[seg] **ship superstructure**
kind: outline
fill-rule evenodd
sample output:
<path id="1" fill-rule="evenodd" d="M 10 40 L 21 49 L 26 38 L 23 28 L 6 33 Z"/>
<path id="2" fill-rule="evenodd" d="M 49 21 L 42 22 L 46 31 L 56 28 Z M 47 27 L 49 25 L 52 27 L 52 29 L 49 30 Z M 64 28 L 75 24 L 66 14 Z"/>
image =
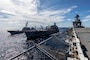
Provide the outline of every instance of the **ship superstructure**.
<path id="1" fill-rule="evenodd" d="M 73 21 L 73 27 L 76 28 L 84 28 L 84 26 L 82 26 L 82 23 L 80 19 L 79 20 L 79 16 L 78 13 L 75 17 L 75 21 Z"/>

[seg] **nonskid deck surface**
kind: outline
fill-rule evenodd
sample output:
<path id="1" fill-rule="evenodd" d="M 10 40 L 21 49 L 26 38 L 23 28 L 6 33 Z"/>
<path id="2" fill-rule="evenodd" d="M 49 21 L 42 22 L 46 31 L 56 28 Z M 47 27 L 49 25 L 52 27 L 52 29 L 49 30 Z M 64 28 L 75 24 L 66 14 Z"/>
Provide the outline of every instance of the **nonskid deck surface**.
<path id="1" fill-rule="evenodd" d="M 80 40 L 82 47 L 83 48 L 85 49 L 83 50 L 86 57 L 88 57 L 90 60 L 90 28 L 75 28 L 75 31 L 77 35 Z"/>

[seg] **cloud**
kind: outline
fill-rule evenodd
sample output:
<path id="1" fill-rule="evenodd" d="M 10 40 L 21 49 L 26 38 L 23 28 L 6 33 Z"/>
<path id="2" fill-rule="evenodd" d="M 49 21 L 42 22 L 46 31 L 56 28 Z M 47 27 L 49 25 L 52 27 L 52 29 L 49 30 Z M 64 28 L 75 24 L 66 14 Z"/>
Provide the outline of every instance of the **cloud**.
<path id="1" fill-rule="evenodd" d="M 63 15 L 70 12 L 75 8 L 77 8 L 77 6 L 73 6 L 68 8 L 57 10 L 56 11 L 54 10 L 55 11 L 50 10 L 46 10 L 40 11 L 42 12 L 39 14 L 44 15 L 46 16 L 47 14 L 47 16 L 54 15 L 58 15 L 56 14 Z"/>
<path id="2" fill-rule="evenodd" d="M 11 14 L 16 16 L 8 16 L 9 18 L 6 19 L 10 21 L 12 20 L 16 21 L 14 20 L 18 21 L 16 20 L 24 20 L 28 18 L 23 17 L 24 15 L 28 16 L 28 17 L 36 14 L 37 12 L 37 8 L 38 0 L 26 0 L 28 1 L 24 0 L 0 0 L 0 11 L 2 14 L 0 14 L 1 15 L 6 16 L 4 15 L 3 14 L 7 14 L 5 15 L 10 14 L 11 15 Z M 1 19 L 5 20 L 5 18 L 0 18 Z"/>
<path id="3" fill-rule="evenodd" d="M 85 16 L 83 20 L 82 21 L 82 22 L 86 22 L 90 21 L 90 15 L 86 16 Z"/>
<path id="4" fill-rule="evenodd" d="M 0 12 L 3 14 L 0 14 L 1 17 L 0 18 L 1 21 L 3 22 L 7 21 L 8 26 L 9 25 L 13 25 L 14 22 L 16 26 L 17 22 L 18 24 L 22 22 L 30 21 L 31 22 L 32 21 L 37 22 L 41 22 L 46 24 L 50 24 L 56 22 L 56 23 L 61 22 L 63 22 L 65 19 L 65 14 L 70 13 L 73 9 L 77 8 L 77 6 L 73 6 L 68 8 L 57 10 L 45 10 L 47 9 L 43 10 L 45 9 L 41 10 L 38 10 L 38 8 L 40 4 L 40 0 L 0 0 Z M 6 15 L 8 18 L 5 18 Z M 5 17 L 2 17 L 3 16 Z"/>
<path id="5" fill-rule="evenodd" d="M 0 0 L 0 9 L 2 9 L 6 11 L 13 12 L 17 14 L 22 14 L 20 15 L 29 14 L 33 14 L 37 13 L 37 2 L 36 4 L 37 0 L 26 0 L 28 1 L 22 0 Z M 18 2 L 18 4 L 14 4 L 17 3 Z"/>
<path id="6" fill-rule="evenodd" d="M 67 19 L 67 21 L 71 21 L 71 22 L 75 20 L 71 19 Z"/>
<path id="7" fill-rule="evenodd" d="M 65 11 L 63 12 L 64 14 L 67 13 L 71 12 L 72 10 L 78 7 L 79 6 L 73 6 L 71 7 L 63 10 Z"/>
<path id="8" fill-rule="evenodd" d="M 1 10 L 0 12 L 8 14 L 15 15 L 15 13 L 10 11 L 5 10 Z"/>
<path id="9" fill-rule="evenodd" d="M 41 12 L 39 12 L 39 16 L 43 16 L 41 18 L 45 19 L 47 23 L 48 21 L 48 23 L 52 22 L 50 23 L 57 22 L 55 23 L 62 22 L 65 20 L 65 14 L 69 13 L 75 8 L 77 8 L 77 6 L 73 6 L 65 9 L 55 10 L 54 11 L 50 10 L 41 10 Z"/>
<path id="10" fill-rule="evenodd" d="M 90 15 L 89 15 L 84 18 L 89 19 L 90 19 Z"/>

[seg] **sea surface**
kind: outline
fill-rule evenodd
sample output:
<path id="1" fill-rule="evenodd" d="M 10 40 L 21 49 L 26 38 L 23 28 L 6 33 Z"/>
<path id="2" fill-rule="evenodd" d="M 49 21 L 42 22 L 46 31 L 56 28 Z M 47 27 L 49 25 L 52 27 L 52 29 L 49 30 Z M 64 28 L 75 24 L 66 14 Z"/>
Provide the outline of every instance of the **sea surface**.
<path id="1" fill-rule="evenodd" d="M 23 34 L 19 34 L 11 36 L 10 33 L 9 33 L 6 31 L 0 31 L 0 60 L 6 60 L 10 59 L 10 58 L 15 56 L 24 51 L 31 47 L 34 43 L 33 41 L 33 43 L 29 42 L 26 41 L 26 37 L 24 33 Z M 69 28 L 60 28 L 60 32 L 63 32 Z M 63 37 L 63 36 L 62 35 L 62 37 Z M 62 48 L 63 50 L 63 47 Z"/>

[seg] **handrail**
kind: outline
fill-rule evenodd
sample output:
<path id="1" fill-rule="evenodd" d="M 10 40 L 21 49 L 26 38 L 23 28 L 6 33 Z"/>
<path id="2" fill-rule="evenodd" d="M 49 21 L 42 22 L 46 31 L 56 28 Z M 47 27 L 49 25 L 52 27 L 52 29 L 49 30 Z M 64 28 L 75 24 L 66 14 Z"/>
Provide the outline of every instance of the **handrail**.
<path id="1" fill-rule="evenodd" d="M 52 55 L 46 51 L 41 47 L 37 44 L 36 46 L 37 46 L 40 51 L 41 51 L 46 55 L 53 60 L 59 60 Z"/>
<path id="2" fill-rule="evenodd" d="M 35 45 L 33 46 L 19 54 L 14 57 L 13 57 L 8 60 L 12 60 L 18 57 L 27 52 L 35 47 Z M 53 37 L 49 37 L 49 38 L 37 44 L 39 44 L 40 45 L 45 42 L 51 39 Z"/>
<path id="3" fill-rule="evenodd" d="M 25 51 L 19 54 L 14 57 L 9 59 L 10 60 L 12 60 L 18 57 L 27 52 L 35 47 L 35 45 Z"/>

